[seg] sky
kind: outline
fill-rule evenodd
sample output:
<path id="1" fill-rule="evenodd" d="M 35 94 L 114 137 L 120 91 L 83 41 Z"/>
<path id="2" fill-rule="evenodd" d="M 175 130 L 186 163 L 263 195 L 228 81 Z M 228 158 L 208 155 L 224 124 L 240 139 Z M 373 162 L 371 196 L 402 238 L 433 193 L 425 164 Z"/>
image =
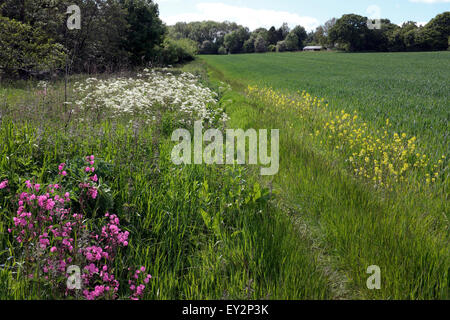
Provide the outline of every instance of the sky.
<path id="1" fill-rule="evenodd" d="M 211 20 L 218 21 L 231 21 L 248 27 L 252 30 L 260 27 L 270 28 L 272 25 L 278 27 L 285 21 L 292 27 L 302 24 L 309 32 L 333 17 L 340 18 L 343 14 L 354 13 L 375 19 L 380 17 L 389 19 L 393 22 L 400 25 L 407 21 L 414 21 L 424 25 L 438 14 L 450 10 L 450 0 L 211 0 L 154 0 L 159 4 L 160 14 L 163 21 L 169 25 L 173 25 L 177 22 L 185 22 Z"/>

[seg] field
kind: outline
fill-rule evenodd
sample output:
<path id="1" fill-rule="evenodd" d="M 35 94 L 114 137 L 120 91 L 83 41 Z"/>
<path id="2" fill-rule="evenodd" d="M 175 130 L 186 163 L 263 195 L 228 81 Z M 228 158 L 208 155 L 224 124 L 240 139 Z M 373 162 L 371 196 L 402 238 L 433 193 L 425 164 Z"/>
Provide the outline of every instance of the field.
<path id="1" fill-rule="evenodd" d="M 225 98 L 230 104 L 227 111 L 232 119 L 230 125 L 245 128 L 281 128 L 280 173 L 267 183 L 277 186 L 283 203 L 295 218 L 299 218 L 309 229 L 323 255 L 330 260 L 326 269 L 342 271 L 341 278 L 351 290 L 344 293 L 353 297 L 388 298 L 448 298 L 448 272 L 449 262 L 448 239 L 448 163 L 449 75 L 445 71 L 449 66 L 449 52 L 437 53 L 373 54 L 298 53 L 230 56 L 207 56 L 202 59 L 209 67 L 211 76 L 229 82 L 235 91 Z M 384 285 L 378 292 L 365 289 L 366 268 L 371 265 L 380 265 Z M 312 108 L 304 108 L 305 100 L 310 104 L 317 104 Z M 418 158 L 426 159 L 422 167 Z M 236 92 L 245 92 L 244 97 Z"/>
<path id="2" fill-rule="evenodd" d="M 0 236 L 0 299 L 59 299 L 63 297 L 113 299 L 448 299 L 450 254 L 449 250 L 448 161 L 449 77 L 450 52 L 433 53 L 377 54 L 300 53 L 215 56 L 205 56 L 181 68 L 148 70 L 137 73 L 105 75 L 94 78 L 81 75 L 70 78 L 66 104 L 63 82 L 38 83 L 34 82 L 2 83 L 0 87 Z M 205 126 L 213 128 L 280 129 L 280 170 L 276 176 L 261 177 L 257 166 L 245 165 L 175 165 L 171 160 L 173 130 L 184 128 L 192 132 L 194 120 L 202 120 Z M 70 264 L 83 266 L 85 292 L 67 290 L 64 285 L 65 271 L 58 268 Z M 367 267 L 377 265 L 381 271 L 381 287 L 377 291 L 367 288 Z M 142 267 L 153 277 L 133 279 L 135 270 Z M 103 239 L 102 226 L 120 231 Z M 100 247 L 109 254 L 97 259 L 91 255 Z M 65 210 L 83 215 L 81 219 L 64 214 Z M 101 269 L 114 277 L 114 281 L 99 275 Z M 49 226 L 48 215 L 61 222 Z M 106 215 L 117 214 L 120 224 Z M 74 229 L 64 229 L 68 221 Z"/>
<path id="3" fill-rule="evenodd" d="M 244 84 L 256 84 L 288 92 L 305 91 L 316 97 L 325 98 L 333 109 L 343 109 L 349 112 L 357 111 L 366 119 L 374 124 L 384 126 L 386 118 L 390 118 L 394 125 L 393 129 L 413 135 L 419 135 L 430 144 L 435 152 L 449 153 L 448 133 L 448 122 L 450 115 L 448 86 L 450 62 L 448 52 L 436 53 L 363 53 L 356 54 L 314 53 L 290 53 L 282 54 L 211 56 L 204 58 L 210 65 L 218 69 L 228 78 L 239 81 Z"/>

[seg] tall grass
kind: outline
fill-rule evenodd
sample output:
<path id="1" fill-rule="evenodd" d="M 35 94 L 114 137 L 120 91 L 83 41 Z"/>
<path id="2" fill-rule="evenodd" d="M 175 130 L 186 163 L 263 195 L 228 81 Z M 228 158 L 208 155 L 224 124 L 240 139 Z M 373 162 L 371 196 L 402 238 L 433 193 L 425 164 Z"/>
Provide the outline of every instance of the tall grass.
<path id="1" fill-rule="evenodd" d="M 75 162 L 89 154 L 96 154 L 97 173 L 108 188 L 106 197 L 94 206 L 100 217 L 107 210 L 119 216 L 123 229 L 130 232 L 129 249 L 115 259 L 117 278 L 125 282 L 119 293 L 122 298 L 126 298 L 126 266 L 144 266 L 152 276 L 145 299 L 324 299 L 332 297 L 330 287 L 318 265 L 316 255 L 310 252 L 310 240 L 302 236 L 284 213 L 277 209 L 271 193 L 254 179 L 245 167 L 221 166 L 176 166 L 169 160 L 173 143 L 169 140 L 171 132 L 176 128 L 169 113 L 162 115 L 162 121 L 152 126 L 144 125 L 137 118 L 132 126 L 128 119 L 116 120 L 104 119 L 98 122 L 96 117 L 82 123 L 73 118 L 63 105 L 63 85 L 56 82 L 53 92 L 44 99 L 34 95 L 35 87 L 22 91 L 9 89 L 1 110 L 0 137 L 0 178 L 9 178 L 9 190 L 0 194 L 0 299 L 53 299 L 52 293 L 37 287 L 36 282 L 28 280 L 20 270 L 20 249 L 7 231 L 15 213 L 16 193 L 25 180 L 34 178 L 41 183 L 50 182 L 56 173 L 54 167 L 63 162 Z M 90 216 L 92 223 L 96 224 L 96 216 Z"/>

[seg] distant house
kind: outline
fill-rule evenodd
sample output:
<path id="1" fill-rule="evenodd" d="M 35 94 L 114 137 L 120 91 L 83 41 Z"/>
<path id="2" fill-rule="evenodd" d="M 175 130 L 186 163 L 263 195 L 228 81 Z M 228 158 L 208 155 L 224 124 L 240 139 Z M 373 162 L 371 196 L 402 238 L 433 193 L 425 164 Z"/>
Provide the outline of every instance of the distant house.
<path id="1" fill-rule="evenodd" d="M 320 51 L 324 48 L 321 46 L 307 46 L 303 48 L 303 51 Z"/>

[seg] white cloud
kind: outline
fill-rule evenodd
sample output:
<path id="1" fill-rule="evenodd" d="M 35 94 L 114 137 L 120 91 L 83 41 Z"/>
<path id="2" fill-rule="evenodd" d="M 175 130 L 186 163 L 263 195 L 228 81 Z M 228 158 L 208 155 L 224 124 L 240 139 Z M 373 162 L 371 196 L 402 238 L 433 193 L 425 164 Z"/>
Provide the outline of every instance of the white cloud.
<path id="1" fill-rule="evenodd" d="M 231 21 L 248 27 L 252 30 L 261 27 L 269 28 L 272 26 L 279 27 L 283 22 L 287 22 L 292 27 L 300 24 L 308 30 L 313 30 L 320 25 L 319 21 L 315 18 L 306 16 L 300 16 L 299 14 L 282 11 L 249 8 L 229 5 L 222 3 L 204 3 L 196 3 L 196 12 L 165 16 L 161 15 L 162 20 L 171 26 L 177 22 L 186 22 L 210 20 L 219 21 Z"/>

